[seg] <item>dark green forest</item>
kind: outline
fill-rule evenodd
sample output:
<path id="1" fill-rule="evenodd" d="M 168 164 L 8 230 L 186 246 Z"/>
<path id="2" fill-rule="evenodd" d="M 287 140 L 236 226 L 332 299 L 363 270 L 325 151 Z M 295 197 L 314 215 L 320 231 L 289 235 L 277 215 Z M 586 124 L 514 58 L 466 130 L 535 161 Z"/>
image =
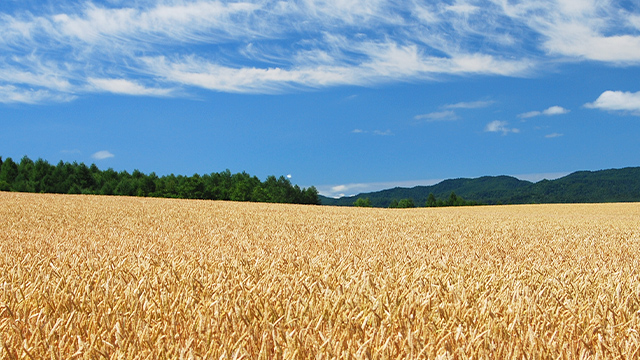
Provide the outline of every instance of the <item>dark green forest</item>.
<path id="1" fill-rule="evenodd" d="M 593 203 L 616 202 L 640 202 L 640 167 L 626 167 L 628 168 L 593 171 L 579 171 L 554 180 L 543 180 L 535 183 L 508 176 L 488 176 L 477 178 L 448 179 L 431 186 L 419 186 L 411 188 L 395 188 L 336 199 L 320 196 L 323 205 L 333 205 L 351 206 L 355 204 L 377 207 L 398 207 L 403 199 L 405 204 L 418 206 L 444 206 L 510 204 L 553 203 Z"/>
<path id="2" fill-rule="evenodd" d="M 112 169 L 101 170 L 94 164 L 88 166 L 83 163 L 59 161 L 57 165 L 53 165 L 42 159 L 33 161 L 26 156 L 17 163 L 10 158 L 3 160 L 0 156 L 0 191 L 7 191 L 41 193 L 112 195 L 151 197 L 243 201 L 306 204 L 320 204 L 318 192 L 315 187 L 303 188 L 293 184 L 285 177 L 269 176 L 264 182 L 244 172 L 233 174 L 228 170 L 218 173 L 188 176 L 177 175 L 158 176 L 154 173 L 145 174 L 135 169 L 132 173 L 125 171 L 118 172 Z"/>
<path id="3" fill-rule="evenodd" d="M 452 191 L 449 195 L 448 199 L 445 200 L 441 199 L 437 199 L 433 193 L 429 193 L 425 204 L 416 204 L 412 198 L 405 198 L 400 200 L 394 199 L 396 198 L 391 199 L 387 207 L 390 208 L 404 208 L 427 207 L 438 207 L 461 206 L 483 205 L 475 201 L 465 201 L 462 197 L 458 196 Z M 353 206 L 358 207 L 373 207 L 373 204 L 370 198 L 366 197 L 359 197 L 353 202 Z"/>

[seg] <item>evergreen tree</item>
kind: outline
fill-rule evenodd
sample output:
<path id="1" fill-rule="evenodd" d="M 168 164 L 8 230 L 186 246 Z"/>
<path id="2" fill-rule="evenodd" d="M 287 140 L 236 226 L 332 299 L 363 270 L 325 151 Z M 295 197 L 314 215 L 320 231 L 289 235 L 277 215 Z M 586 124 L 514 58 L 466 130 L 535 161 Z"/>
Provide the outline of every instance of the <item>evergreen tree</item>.
<path id="1" fill-rule="evenodd" d="M 60 161 L 55 167 L 39 158 L 35 163 L 25 156 L 18 165 L 9 158 L 3 161 L 0 156 L 0 191 L 46 192 L 80 194 L 88 194 L 173 197 L 200 199 L 250 201 L 265 201 L 287 203 L 320 204 L 318 192 L 314 186 L 304 189 L 292 184 L 286 177 L 269 176 L 263 184 L 259 179 L 244 172 L 232 175 L 228 169 L 222 172 L 203 176 L 196 174 L 189 177 L 172 175 L 159 177 L 154 173 L 147 175 L 136 169 L 131 175 L 127 171 L 117 172 L 110 168 L 101 172 L 94 163 L 89 168 L 83 163 L 67 163 Z"/>
<path id="2" fill-rule="evenodd" d="M 123 177 L 117 185 L 114 190 L 114 194 L 117 195 L 130 196 L 134 196 L 136 193 L 136 187 L 135 187 L 133 179 L 130 177 Z"/>
<path id="3" fill-rule="evenodd" d="M 114 195 L 115 193 L 115 189 L 118 183 L 114 180 L 111 180 L 104 182 L 101 187 L 98 194 L 103 195 Z"/>
<path id="4" fill-rule="evenodd" d="M 303 203 L 302 201 L 303 204 L 316 205 L 320 205 L 321 202 L 320 202 L 318 190 L 313 186 L 310 187 L 304 190 Z"/>
<path id="5" fill-rule="evenodd" d="M 452 191 L 448 200 L 447 203 L 448 206 L 452 206 L 457 205 L 458 199 L 457 195 Z"/>
<path id="6" fill-rule="evenodd" d="M 31 177 L 31 178 L 35 185 L 34 192 L 47 192 L 48 185 L 47 181 L 51 172 L 52 172 L 53 168 L 48 162 L 40 158 L 34 163 L 33 171 Z"/>
<path id="7" fill-rule="evenodd" d="M 369 198 L 359 198 L 354 202 L 354 206 L 357 207 L 373 207 Z"/>
<path id="8" fill-rule="evenodd" d="M 31 181 L 31 177 L 34 166 L 34 162 L 25 155 L 21 160 L 18 166 L 18 170 L 17 175 L 14 179 L 11 187 L 13 191 L 24 192 L 35 192 L 34 185 Z"/>
<path id="9" fill-rule="evenodd" d="M 10 191 L 11 189 L 10 183 L 6 181 L 7 180 L 3 177 L 2 166 L 3 164 L 2 157 L 0 157 L 0 191 Z"/>
<path id="10" fill-rule="evenodd" d="M 2 167 L 0 169 L 0 181 L 4 181 L 9 184 L 13 183 L 18 175 L 18 165 L 9 157 L 2 163 Z"/>
<path id="11" fill-rule="evenodd" d="M 428 197 L 426 201 L 426 206 L 429 207 L 433 207 L 437 206 L 437 201 L 434 194 L 433 193 L 429 193 Z"/>
<path id="12" fill-rule="evenodd" d="M 415 206 L 413 199 L 409 198 L 405 198 L 407 199 L 403 199 L 398 202 L 398 208 L 414 208 Z"/>
<path id="13" fill-rule="evenodd" d="M 75 180 L 77 180 L 73 183 L 81 189 L 81 193 L 94 191 L 94 178 L 92 174 L 90 169 L 83 163 L 79 163 L 81 164 L 76 164 L 74 174 L 75 172 Z"/>

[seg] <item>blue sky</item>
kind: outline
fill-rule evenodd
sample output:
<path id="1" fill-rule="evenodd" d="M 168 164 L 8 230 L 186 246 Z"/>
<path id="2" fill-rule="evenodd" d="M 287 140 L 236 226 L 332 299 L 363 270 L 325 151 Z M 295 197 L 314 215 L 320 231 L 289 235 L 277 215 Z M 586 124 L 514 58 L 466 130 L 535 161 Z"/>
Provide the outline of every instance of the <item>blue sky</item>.
<path id="1" fill-rule="evenodd" d="M 291 175 L 291 181 L 302 186 L 316 186 L 322 194 L 335 196 L 392 187 L 434 183 L 447 178 L 505 174 L 533 180 L 556 177 L 573 171 L 640 166 L 640 5 L 635 1 L 579 0 L 498 0 L 404 1 L 364 0 L 232 1 L 147 0 L 66 1 L 2 0 L 0 12 L 0 157 L 18 160 L 25 155 L 55 163 L 60 160 L 93 163 L 104 169 L 189 175 L 223 171 L 246 172 L 264 179 L 268 175 Z"/>

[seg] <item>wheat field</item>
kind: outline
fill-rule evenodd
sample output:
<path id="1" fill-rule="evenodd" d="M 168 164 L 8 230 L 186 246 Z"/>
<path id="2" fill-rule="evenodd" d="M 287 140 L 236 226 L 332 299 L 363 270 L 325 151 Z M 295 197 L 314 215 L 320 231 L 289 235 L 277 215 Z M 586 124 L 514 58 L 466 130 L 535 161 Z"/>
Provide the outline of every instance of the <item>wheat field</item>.
<path id="1" fill-rule="evenodd" d="M 402 359 L 413 358 L 468 359 L 524 359 L 639 358 L 640 350 L 640 204 L 539 205 L 410 209 L 376 209 L 114 197 L 29 194 L 0 192 L 0 359 L 311 359 Z"/>

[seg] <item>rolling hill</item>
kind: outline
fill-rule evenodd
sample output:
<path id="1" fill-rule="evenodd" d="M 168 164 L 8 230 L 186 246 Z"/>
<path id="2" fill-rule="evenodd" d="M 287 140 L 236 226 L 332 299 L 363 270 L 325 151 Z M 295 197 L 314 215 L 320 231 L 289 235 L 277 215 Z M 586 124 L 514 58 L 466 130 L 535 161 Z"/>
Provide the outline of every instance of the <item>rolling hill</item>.
<path id="1" fill-rule="evenodd" d="M 412 198 L 417 206 L 424 206 L 427 198 L 431 192 L 438 199 L 447 199 L 452 192 L 468 201 L 473 201 L 483 204 L 563 203 L 640 202 L 640 167 L 626 167 L 628 168 L 593 171 L 579 171 L 554 180 L 544 180 L 535 183 L 508 176 L 487 176 L 476 178 L 462 178 L 445 180 L 437 184 L 429 186 L 418 186 L 411 188 L 396 188 L 344 197 L 336 199 L 320 196 L 321 204 L 326 205 L 351 206 L 359 198 L 369 198 L 373 207 L 388 207 L 393 200 Z"/>

